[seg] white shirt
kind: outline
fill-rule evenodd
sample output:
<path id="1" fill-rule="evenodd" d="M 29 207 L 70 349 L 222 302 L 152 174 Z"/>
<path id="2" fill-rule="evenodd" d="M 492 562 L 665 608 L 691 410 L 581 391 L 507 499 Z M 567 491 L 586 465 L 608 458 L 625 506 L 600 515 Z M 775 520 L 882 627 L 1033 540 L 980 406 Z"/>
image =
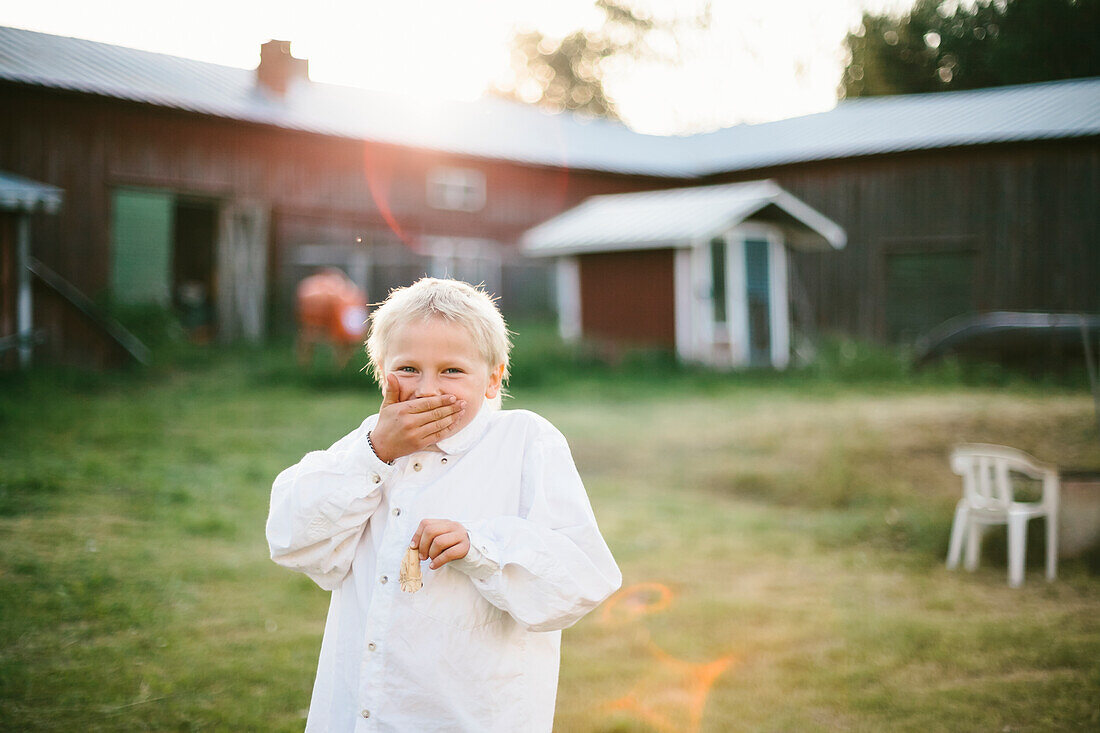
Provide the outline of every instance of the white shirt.
<path id="1" fill-rule="evenodd" d="M 306 731 L 315 731 L 551 731 L 560 657 L 560 633 L 620 587 L 621 574 L 599 530 L 564 437 L 548 421 L 529 411 L 502 411 L 484 407 L 467 427 L 429 449 L 398 459 L 392 467 L 377 459 L 366 440 L 376 415 L 325 451 L 313 452 L 275 478 L 266 532 L 273 561 L 306 574 L 332 593 Z M 412 594 L 400 591 L 399 568 L 416 528 L 423 518 L 453 519 L 467 527 L 472 547 L 468 556 L 433 571 L 422 562 L 423 588 Z"/>

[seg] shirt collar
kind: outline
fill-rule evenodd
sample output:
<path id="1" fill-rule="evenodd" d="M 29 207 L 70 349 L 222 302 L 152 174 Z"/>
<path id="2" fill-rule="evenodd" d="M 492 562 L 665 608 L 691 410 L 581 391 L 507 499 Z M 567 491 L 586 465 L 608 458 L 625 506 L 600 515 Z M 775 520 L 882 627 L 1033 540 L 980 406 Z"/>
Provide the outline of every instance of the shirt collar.
<path id="1" fill-rule="evenodd" d="M 472 421 L 457 433 L 437 442 L 435 446 L 445 453 L 452 455 L 463 453 L 470 449 L 484 434 L 488 428 L 490 419 L 490 414 L 495 411 L 488 401 L 485 401 Z"/>

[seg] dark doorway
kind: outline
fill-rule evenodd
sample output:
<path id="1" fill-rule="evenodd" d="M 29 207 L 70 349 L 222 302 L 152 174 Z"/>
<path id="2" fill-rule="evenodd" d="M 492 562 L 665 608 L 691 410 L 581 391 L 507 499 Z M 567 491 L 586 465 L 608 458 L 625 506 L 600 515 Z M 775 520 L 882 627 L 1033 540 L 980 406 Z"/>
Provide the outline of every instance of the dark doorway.
<path id="1" fill-rule="evenodd" d="M 195 341 L 207 341 L 215 335 L 216 254 L 217 226 L 217 205 L 213 201 L 180 197 L 175 202 L 173 233 L 172 301 L 181 323 Z"/>

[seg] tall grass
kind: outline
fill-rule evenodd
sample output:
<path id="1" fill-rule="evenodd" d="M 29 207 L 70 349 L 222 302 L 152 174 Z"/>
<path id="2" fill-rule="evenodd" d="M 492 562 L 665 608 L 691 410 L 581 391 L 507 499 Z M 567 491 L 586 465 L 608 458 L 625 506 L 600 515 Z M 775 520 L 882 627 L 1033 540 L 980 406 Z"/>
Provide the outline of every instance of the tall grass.
<path id="1" fill-rule="evenodd" d="M 899 389 L 934 387 L 992 387 L 1028 390 L 1078 390 L 1088 387 L 1086 369 L 1034 374 L 994 363 L 949 357 L 921 366 L 916 365 L 910 348 L 902 346 L 881 346 L 840 336 L 826 336 L 818 341 L 803 359 L 784 371 L 746 367 L 724 372 L 678 362 L 670 350 L 646 347 L 609 349 L 604 345 L 588 342 L 563 343 L 550 323 L 524 323 L 517 326 L 512 370 L 514 383 L 528 387 L 568 387 L 593 381 L 661 388 L 662 383 L 673 389 L 725 387 L 731 384 L 819 390 L 845 389 L 849 387 Z"/>

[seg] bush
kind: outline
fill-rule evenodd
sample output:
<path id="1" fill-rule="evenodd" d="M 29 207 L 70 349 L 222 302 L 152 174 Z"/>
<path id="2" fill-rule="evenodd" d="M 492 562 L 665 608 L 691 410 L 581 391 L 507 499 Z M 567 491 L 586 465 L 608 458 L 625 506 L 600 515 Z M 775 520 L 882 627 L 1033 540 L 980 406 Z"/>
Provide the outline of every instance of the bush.
<path id="1" fill-rule="evenodd" d="M 177 345 L 186 341 L 186 332 L 173 311 L 169 308 L 156 305 L 111 303 L 105 309 L 108 316 L 116 320 L 155 353 L 172 345 Z"/>

